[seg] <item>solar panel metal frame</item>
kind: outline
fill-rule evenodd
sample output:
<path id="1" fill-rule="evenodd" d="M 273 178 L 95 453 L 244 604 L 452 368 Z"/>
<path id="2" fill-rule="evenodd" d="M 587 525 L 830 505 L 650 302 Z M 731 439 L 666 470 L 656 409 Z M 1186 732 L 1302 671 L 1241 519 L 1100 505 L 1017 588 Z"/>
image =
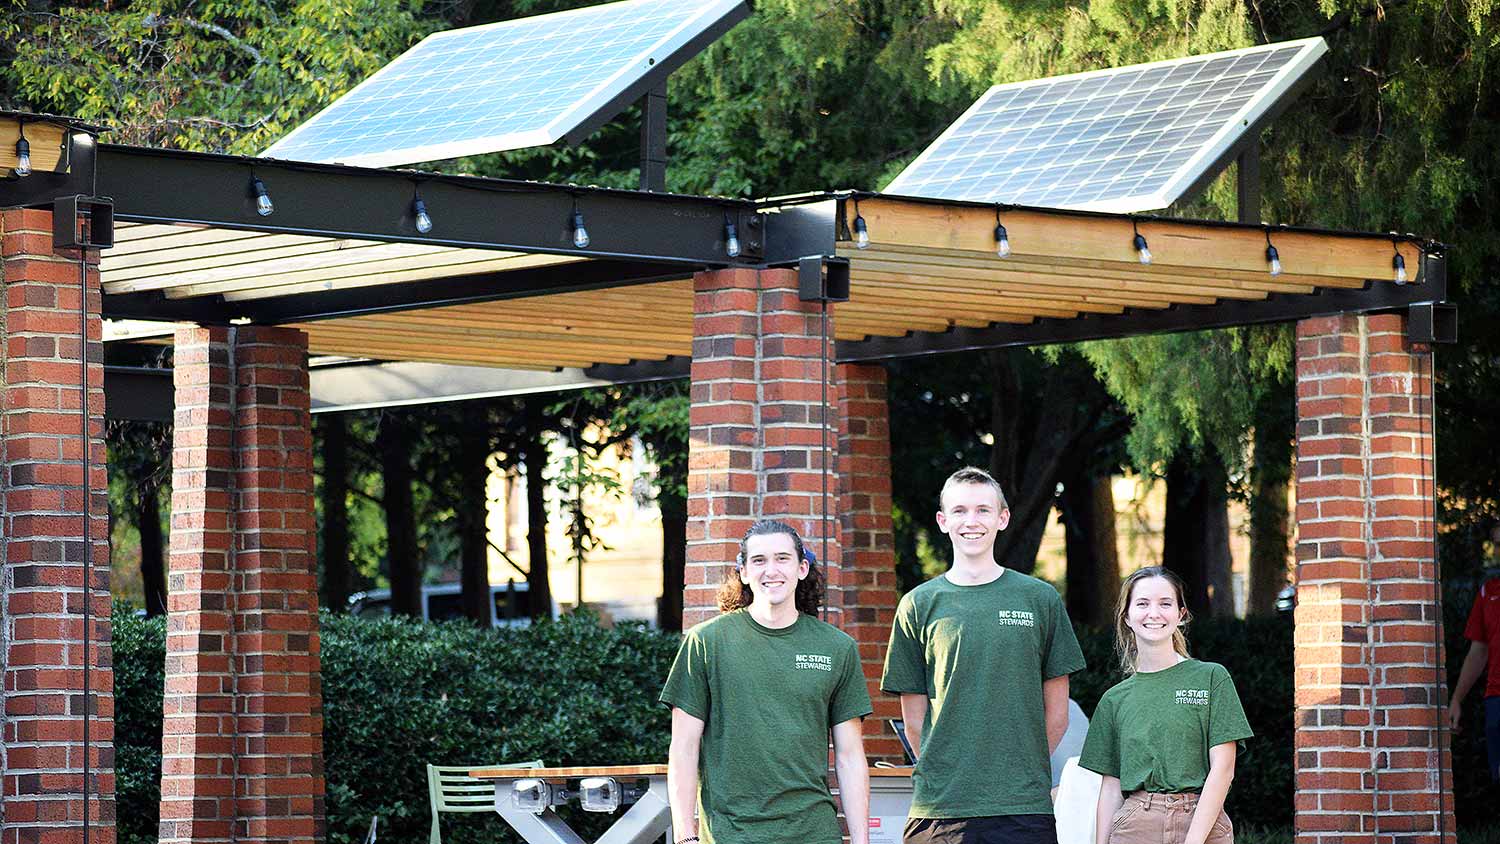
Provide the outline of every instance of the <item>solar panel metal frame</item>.
<path id="1" fill-rule="evenodd" d="M 554 117 L 541 130 L 495 134 L 442 143 L 334 157 L 288 159 L 371 167 L 395 166 L 553 144 L 560 138 L 575 146 L 652 89 L 665 84 L 668 76 L 751 14 L 747 0 L 707 0 L 698 11 L 608 77 L 590 93 Z M 260 154 L 265 158 L 288 158 L 285 151 L 294 148 L 296 139 L 333 109 L 381 82 L 381 75 L 405 62 L 414 52 L 435 39 L 450 39 L 479 29 L 496 28 L 540 18 L 562 19 L 585 15 L 615 2 L 467 28 L 433 33 L 343 95 Z"/>
<path id="2" fill-rule="evenodd" d="M 1264 86 L 1222 124 L 1156 191 L 1113 199 L 1061 204 L 1053 207 L 1114 213 L 1127 213 L 1163 209 L 1200 189 L 1218 173 L 1225 164 L 1312 81 L 1309 72 L 1329 49 L 1322 37 L 1315 37 L 1161 61 L 992 86 L 982 95 L 883 190 L 885 194 L 957 199 L 913 191 L 903 186 L 909 175 L 917 173 L 999 91 L 1031 88 L 1071 81 L 1079 82 L 1131 72 L 1170 67 L 1298 46 L 1299 53 L 1280 67 Z M 988 200 L 963 197 L 967 201 L 994 201 L 1013 204 L 1042 205 L 1023 198 L 999 198 Z"/>

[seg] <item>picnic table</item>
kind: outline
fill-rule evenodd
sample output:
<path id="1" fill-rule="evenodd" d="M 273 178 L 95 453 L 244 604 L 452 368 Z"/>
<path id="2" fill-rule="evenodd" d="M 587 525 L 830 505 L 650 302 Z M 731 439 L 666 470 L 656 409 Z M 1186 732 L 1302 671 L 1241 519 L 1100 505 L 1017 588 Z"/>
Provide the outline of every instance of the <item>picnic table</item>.
<path id="1" fill-rule="evenodd" d="M 671 843 L 671 819 L 666 783 L 667 765 L 630 765 L 621 766 L 474 769 L 469 777 L 494 782 L 495 810 L 528 844 L 587 844 L 550 806 L 564 803 L 545 798 L 546 805 L 540 812 L 518 807 L 514 795 L 517 782 L 531 780 L 544 784 L 550 795 L 571 797 L 587 780 L 612 779 L 620 791 L 621 804 L 630 806 L 595 843 L 600 844 L 646 844 L 660 837 Z"/>

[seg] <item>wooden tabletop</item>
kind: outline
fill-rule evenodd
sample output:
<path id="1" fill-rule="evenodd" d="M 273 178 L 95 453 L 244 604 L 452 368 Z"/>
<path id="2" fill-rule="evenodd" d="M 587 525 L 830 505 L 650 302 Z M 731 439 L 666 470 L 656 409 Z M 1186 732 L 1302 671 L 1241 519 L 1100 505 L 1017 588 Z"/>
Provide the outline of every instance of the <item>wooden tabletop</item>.
<path id="1" fill-rule="evenodd" d="M 521 778 L 553 779 L 558 778 L 591 777 L 625 777 L 664 776 L 667 772 L 667 765 L 631 765 L 625 766 L 569 767 L 535 768 L 498 768 L 478 769 L 470 771 L 469 777 L 482 779 Z"/>
<path id="2" fill-rule="evenodd" d="M 893 767 L 889 768 L 883 767 L 871 767 L 868 774 L 872 777 L 911 777 L 914 768 L 910 766 L 905 766 L 901 767 Z"/>

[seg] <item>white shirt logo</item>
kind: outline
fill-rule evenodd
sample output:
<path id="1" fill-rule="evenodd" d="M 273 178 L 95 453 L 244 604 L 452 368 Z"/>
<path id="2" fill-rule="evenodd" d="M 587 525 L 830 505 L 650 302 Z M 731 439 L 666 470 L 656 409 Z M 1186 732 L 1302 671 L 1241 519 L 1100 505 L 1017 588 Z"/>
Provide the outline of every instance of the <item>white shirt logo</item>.
<path id="1" fill-rule="evenodd" d="M 1175 693 L 1175 701 L 1177 704 L 1209 706 L 1209 691 L 1206 689 L 1178 689 Z"/>
<path id="2" fill-rule="evenodd" d="M 810 669 L 831 672 L 832 668 L 832 661 L 830 656 L 815 654 L 799 654 L 795 654 L 795 661 L 794 665 L 796 669 Z"/>
<path id="3" fill-rule="evenodd" d="M 1018 610 L 999 610 L 998 615 L 999 624 L 1003 626 L 1018 626 L 1035 627 L 1034 612 Z"/>

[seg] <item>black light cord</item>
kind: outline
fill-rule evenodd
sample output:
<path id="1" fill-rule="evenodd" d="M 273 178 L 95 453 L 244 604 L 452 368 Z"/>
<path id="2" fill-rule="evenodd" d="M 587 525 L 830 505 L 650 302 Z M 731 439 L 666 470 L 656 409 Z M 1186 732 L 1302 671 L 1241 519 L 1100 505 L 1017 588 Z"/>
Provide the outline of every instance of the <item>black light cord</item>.
<path id="1" fill-rule="evenodd" d="M 1424 475 L 1431 483 L 1431 492 L 1423 497 L 1424 518 L 1431 531 L 1433 598 L 1433 679 L 1432 700 L 1436 743 L 1433 749 L 1437 757 L 1438 785 L 1437 823 L 1439 832 L 1438 844 L 1446 844 L 1446 824 L 1445 791 L 1450 787 L 1445 782 L 1441 756 L 1448 730 L 1442 699 L 1445 682 L 1442 659 L 1444 627 L 1442 590 L 1436 529 L 1435 424 L 1428 425 L 1435 420 L 1435 370 L 1433 349 L 1429 345 L 1424 352 L 1416 352 L 1419 382 L 1425 383 L 1425 388 L 1419 386 L 1418 399 L 1422 399 L 1425 390 L 1425 401 L 1419 409 L 1419 434 L 1428 447 L 1422 458 Z M 1451 782 L 1451 762 L 1447 774 Z"/>
<path id="2" fill-rule="evenodd" d="M 92 816 L 90 809 L 91 752 L 92 746 L 91 724 L 93 707 L 92 682 L 92 604 L 91 587 L 93 560 L 93 548 L 91 524 L 91 443 L 90 439 L 88 295 L 87 272 L 87 249 L 80 244 L 78 257 L 80 301 L 80 424 L 83 500 L 82 506 L 83 572 L 83 709 L 82 735 L 83 755 L 83 780 L 82 791 L 83 813 L 83 844 L 91 844 Z"/>
<path id="3" fill-rule="evenodd" d="M 829 449 L 828 445 L 829 417 L 828 309 L 827 282 L 824 277 L 820 300 L 820 347 L 819 352 L 821 371 L 820 385 L 821 393 L 820 426 L 822 461 L 820 476 L 822 485 L 820 515 L 823 522 L 821 532 L 822 557 L 825 575 L 825 586 L 829 585 L 827 575 L 832 571 L 828 553 L 830 525 L 829 512 Z M 824 620 L 828 618 L 829 589 L 825 587 Z"/>

